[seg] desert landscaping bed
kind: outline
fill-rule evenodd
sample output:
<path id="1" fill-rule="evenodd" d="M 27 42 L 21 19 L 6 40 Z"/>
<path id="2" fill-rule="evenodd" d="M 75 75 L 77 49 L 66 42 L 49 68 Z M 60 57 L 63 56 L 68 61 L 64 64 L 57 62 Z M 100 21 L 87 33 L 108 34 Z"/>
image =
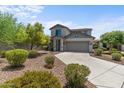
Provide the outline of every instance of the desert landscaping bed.
<path id="1" fill-rule="evenodd" d="M 112 56 L 108 54 L 102 54 L 101 56 L 97 56 L 93 54 L 95 53 L 90 53 L 90 56 L 95 57 L 100 59 L 107 60 L 107 61 L 119 64 L 124 65 L 124 57 L 122 57 L 120 61 L 118 61 L 112 60 Z"/>
<path id="2" fill-rule="evenodd" d="M 51 69 L 47 69 L 43 66 L 45 65 L 44 58 L 49 54 L 48 52 L 45 54 L 46 53 L 42 53 L 42 55 L 36 58 L 32 58 L 28 59 L 27 60 L 24 64 L 24 66 L 18 68 L 14 68 L 14 69 L 9 67 L 9 64 L 6 62 L 8 61 L 3 58 L 0 58 L 0 84 L 5 82 L 6 81 L 13 79 L 17 77 L 19 77 L 23 75 L 25 73 L 23 72 L 30 71 L 35 71 L 33 70 L 38 71 L 44 70 L 47 71 L 51 71 L 54 75 L 58 77 L 63 87 L 64 85 L 65 87 L 66 82 L 67 83 L 64 73 L 64 69 L 66 66 L 64 63 L 57 58 L 55 58 L 55 64 L 53 68 Z M 94 88 L 97 87 L 90 82 L 88 80 L 85 84 L 86 87 L 89 88 Z M 57 53 L 52 53 L 53 55 Z"/>

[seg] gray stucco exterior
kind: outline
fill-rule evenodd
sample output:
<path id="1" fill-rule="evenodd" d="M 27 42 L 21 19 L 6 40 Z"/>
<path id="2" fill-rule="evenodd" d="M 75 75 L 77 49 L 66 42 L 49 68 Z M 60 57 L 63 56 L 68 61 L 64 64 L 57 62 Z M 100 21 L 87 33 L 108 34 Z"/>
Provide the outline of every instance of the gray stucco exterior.
<path id="1" fill-rule="evenodd" d="M 56 51 L 68 51 L 83 52 L 91 52 L 92 50 L 92 45 L 94 38 L 91 34 L 92 34 L 92 30 L 91 28 L 75 29 L 71 29 L 63 25 L 58 24 L 50 28 L 51 32 L 51 38 L 53 42 L 53 50 Z M 59 36 L 56 36 L 56 29 L 59 29 L 57 28 L 61 29 L 61 36 L 57 37 Z"/>

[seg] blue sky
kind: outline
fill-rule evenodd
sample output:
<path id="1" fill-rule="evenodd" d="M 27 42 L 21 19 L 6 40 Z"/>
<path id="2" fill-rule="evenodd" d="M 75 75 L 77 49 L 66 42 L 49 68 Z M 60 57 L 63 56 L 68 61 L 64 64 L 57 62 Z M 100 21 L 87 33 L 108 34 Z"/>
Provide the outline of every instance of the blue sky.
<path id="1" fill-rule="evenodd" d="M 97 38 L 99 38 L 100 35 L 106 32 L 116 30 L 120 30 L 124 31 L 124 6 L 83 6 L 85 5 L 80 6 L 76 5 L 72 6 L 71 5 L 67 6 L 61 5 L 63 6 L 52 6 L 54 5 L 48 6 L 24 6 L 18 5 L 20 6 L 0 6 L 0 10 L 3 12 L 8 12 L 14 14 L 14 15 L 18 20 L 20 22 L 25 23 L 23 24 L 32 23 L 32 24 L 35 23 L 37 21 L 42 23 L 44 25 L 45 29 L 45 33 L 49 35 L 50 35 L 50 31 L 49 28 L 54 25 L 59 23 L 69 27 L 70 28 L 92 28 L 93 30 L 92 35 L 96 37 Z"/>

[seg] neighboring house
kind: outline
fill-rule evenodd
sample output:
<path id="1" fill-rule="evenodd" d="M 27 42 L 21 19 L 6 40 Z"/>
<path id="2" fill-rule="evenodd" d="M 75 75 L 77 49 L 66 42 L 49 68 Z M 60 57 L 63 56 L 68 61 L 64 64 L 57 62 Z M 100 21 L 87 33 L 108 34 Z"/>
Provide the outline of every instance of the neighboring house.
<path id="1" fill-rule="evenodd" d="M 95 40 L 94 39 L 93 44 L 99 44 L 97 45 L 101 48 L 109 48 L 109 44 L 106 44 L 99 41 L 101 40 Z M 113 48 L 115 48 L 121 51 L 124 51 L 124 44 L 118 46 L 116 45 L 114 45 Z"/>
<path id="2" fill-rule="evenodd" d="M 91 28 L 75 29 L 71 29 L 63 25 L 58 24 L 50 28 L 51 32 L 51 37 L 53 44 L 52 43 L 53 47 L 53 50 L 56 51 L 64 51 L 79 52 L 91 52 L 92 50 L 93 45 L 92 47 L 92 45 L 94 38 L 91 34 L 92 30 Z"/>
<path id="3" fill-rule="evenodd" d="M 101 43 L 99 39 L 95 39 L 94 41 L 93 39 L 93 46 L 96 45 L 101 48 L 108 48 L 110 47 L 106 44 L 103 44 L 102 41 Z"/>

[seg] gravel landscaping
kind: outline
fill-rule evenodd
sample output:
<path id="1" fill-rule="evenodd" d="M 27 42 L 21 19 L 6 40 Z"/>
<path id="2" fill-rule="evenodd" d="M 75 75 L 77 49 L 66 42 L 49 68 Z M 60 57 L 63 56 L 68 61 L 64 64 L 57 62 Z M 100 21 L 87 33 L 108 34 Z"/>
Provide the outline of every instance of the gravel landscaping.
<path id="1" fill-rule="evenodd" d="M 10 68 L 8 62 L 7 64 L 7 60 L 4 58 L 0 58 L 0 84 L 1 84 L 8 80 L 14 79 L 14 78 L 22 76 L 24 73 L 24 72 L 29 71 L 34 71 L 32 70 L 38 71 L 43 70 L 48 71 L 52 71 L 50 72 L 54 73 L 54 75 L 58 77 L 63 87 L 64 85 L 65 87 L 66 82 L 67 83 L 64 73 L 64 69 L 66 65 L 61 61 L 57 58 L 55 58 L 55 63 L 53 68 L 52 69 L 48 69 L 43 66 L 45 65 L 44 58 L 50 53 L 42 53 L 42 55 L 36 58 L 33 58 L 27 59 L 25 63 L 24 62 L 24 66 L 17 68 Z M 86 87 L 91 88 L 97 87 L 91 83 L 88 81 L 87 81 L 85 85 Z M 57 53 L 52 53 L 53 55 Z"/>
<path id="2" fill-rule="evenodd" d="M 8 66 L 9 65 L 5 59 L 4 58 L 0 58 L 0 83 L 2 83 L 6 81 L 20 76 L 24 74 L 24 72 L 29 71 L 27 70 L 31 71 L 36 70 L 36 71 L 43 70 L 52 71 L 52 73 L 53 73 L 59 78 L 62 85 L 64 86 L 66 82 L 66 80 L 64 76 L 64 68 L 66 65 L 62 62 L 60 62 L 56 57 L 55 61 L 55 65 L 53 69 L 47 69 L 44 67 L 45 63 L 44 61 L 44 57 L 48 55 L 49 54 L 44 54 L 41 56 L 36 58 L 28 59 L 27 60 L 24 64 L 24 67 L 21 67 L 13 69 Z"/>
<path id="3" fill-rule="evenodd" d="M 111 62 L 119 64 L 124 65 L 124 57 L 122 57 L 120 61 L 118 61 L 112 60 L 112 56 L 108 54 L 102 54 L 101 56 L 97 56 L 93 54 L 95 53 L 90 53 L 90 57 L 91 56 L 101 59 L 106 60 L 109 62 Z"/>

